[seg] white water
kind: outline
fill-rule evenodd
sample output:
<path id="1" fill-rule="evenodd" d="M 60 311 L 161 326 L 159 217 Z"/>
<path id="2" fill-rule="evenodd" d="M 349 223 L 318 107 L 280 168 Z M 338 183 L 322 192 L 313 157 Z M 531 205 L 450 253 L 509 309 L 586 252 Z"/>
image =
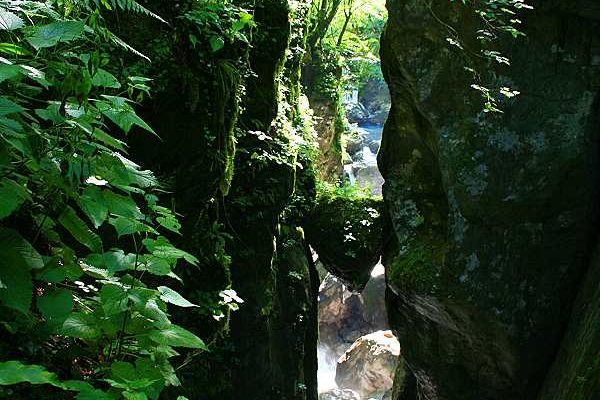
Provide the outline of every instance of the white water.
<path id="1" fill-rule="evenodd" d="M 318 392 L 323 393 L 333 389 L 338 388 L 335 379 L 337 362 L 337 358 L 334 352 L 327 346 L 319 343 L 318 348 L 318 370 L 317 374 L 318 380 Z"/>
<path id="2" fill-rule="evenodd" d="M 367 166 L 376 166 L 377 164 L 377 158 L 376 154 L 374 154 L 368 146 L 364 146 L 362 152 L 362 162 Z"/>

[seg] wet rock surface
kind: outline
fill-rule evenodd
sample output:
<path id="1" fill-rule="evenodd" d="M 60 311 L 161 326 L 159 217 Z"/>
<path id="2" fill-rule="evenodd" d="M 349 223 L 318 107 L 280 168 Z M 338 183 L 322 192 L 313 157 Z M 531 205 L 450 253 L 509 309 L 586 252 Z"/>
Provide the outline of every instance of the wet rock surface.
<path id="1" fill-rule="evenodd" d="M 360 337 L 375 331 L 387 329 L 388 325 L 385 310 L 385 276 L 381 274 L 371 278 L 361 293 L 352 292 L 340 281 L 329 273 L 321 284 L 319 292 L 319 330 L 321 343 L 330 347 L 334 352 L 337 359 Z"/>
<path id="2" fill-rule="evenodd" d="M 352 389 L 358 393 L 361 399 L 381 399 L 392 390 L 395 371 L 397 366 L 400 353 L 400 344 L 390 330 L 374 332 L 358 339 L 354 343 L 338 361 L 336 373 L 336 382 L 339 387 Z"/>
<path id="3" fill-rule="evenodd" d="M 319 394 L 319 400 L 361 400 L 360 395 L 356 392 L 352 390 L 348 389 L 341 389 L 335 388 L 323 393 Z"/>
<path id="4" fill-rule="evenodd" d="M 385 310 L 385 277 L 383 273 L 383 267 L 379 264 L 374 270 L 371 278 L 361 293 L 352 292 L 339 280 L 329 273 L 321 284 L 319 295 L 319 331 L 320 335 L 319 354 L 319 377 L 320 399 L 345 399 L 352 395 L 360 400 L 388 398 L 392 387 L 393 377 L 396 372 L 400 349 L 398 341 L 389 330 Z"/>
<path id="5" fill-rule="evenodd" d="M 345 178 L 352 184 L 356 184 L 361 187 L 369 187 L 374 195 L 382 195 L 382 186 L 384 182 L 383 178 L 377 166 L 377 162 L 376 155 L 379 149 L 381 141 L 381 135 L 383 127 L 380 125 L 365 125 L 363 126 L 354 126 L 350 135 L 348 135 L 346 146 L 346 151 L 349 157 L 348 161 L 344 166 Z"/>

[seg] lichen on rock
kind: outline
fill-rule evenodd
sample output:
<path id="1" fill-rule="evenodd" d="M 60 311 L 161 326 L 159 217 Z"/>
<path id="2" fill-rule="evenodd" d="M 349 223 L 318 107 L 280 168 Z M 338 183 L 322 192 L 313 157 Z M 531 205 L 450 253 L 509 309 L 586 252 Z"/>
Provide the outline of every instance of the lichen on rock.
<path id="1" fill-rule="evenodd" d="M 563 337 L 576 293 L 580 290 L 597 235 L 599 179 L 598 152 L 600 69 L 593 61 L 600 51 L 598 35 L 600 20 L 597 8 L 586 1 L 536 1 L 523 26 L 527 37 L 497 41 L 499 49 L 510 58 L 511 68 L 474 61 L 483 80 L 495 85 L 510 85 L 523 94 L 501 101 L 502 114 L 484 113 L 479 95 L 471 87 L 471 76 L 465 70 L 465 53 L 448 45 L 447 23 L 462 37 L 471 37 L 478 28 L 472 11 L 456 2 L 424 2 L 416 0 L 388 1 L 389 19 L 382 37 L 382 68 L 391 93 L 392 107 L 385 127 L 378 161 L 385 180 L 383 195 L 386 209 L 384 227 L 385 244 L 383 262 L 388 271 L 388 317 L 402 344 L 415 381 L 428 390 L 429 398 L 449 400 L 536 399 Z"/>

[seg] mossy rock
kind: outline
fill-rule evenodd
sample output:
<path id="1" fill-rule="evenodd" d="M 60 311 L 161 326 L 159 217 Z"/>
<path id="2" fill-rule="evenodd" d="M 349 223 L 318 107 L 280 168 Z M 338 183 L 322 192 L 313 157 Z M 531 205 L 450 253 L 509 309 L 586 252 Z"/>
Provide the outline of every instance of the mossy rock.
<path id="1" fill-rule="evenodd" d="M 387 269 L 388 279 L 388 285 L 397 290 L 409 291 L 424 294 L 434 294 L 438 293 L 440 286 L 441 269 L 444 264 L 447 252 L 447 245 L 445 241 L 435 236 L 427 236 L 423 235 L 422 237 L 417 236 L 411 242 L 400 254 L 393 258 Z"/>
<path id="2" fill-rule="evenodd" d="M 382 200 L 371 197 L 348 197 L 331 194 L 321 194 L 305 228 L 308 241 L 318 254 L 320 260 L 326 269 L 337 277 L 341 279 L 352 289 L 359 290 L 363 288 L 368 281 L 372 268 L 378 263 L 382 250 L 382 220 L 381 216 Z"/>

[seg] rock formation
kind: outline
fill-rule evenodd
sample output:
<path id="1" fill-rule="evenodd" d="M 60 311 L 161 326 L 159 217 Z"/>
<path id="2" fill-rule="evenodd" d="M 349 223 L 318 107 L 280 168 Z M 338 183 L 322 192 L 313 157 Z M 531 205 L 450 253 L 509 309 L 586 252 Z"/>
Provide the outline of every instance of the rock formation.
<path id="1" fill-rule="evenodd" d="M 463 37 L 475 37 L 476 17 L 458 2 L 407 0 L 388 1 L 389 20 L 382 38 L 382 68 L 391 91 L 392 107 L 384 132 L 378 163 L 385 179 L 384 196 L 386 211 L 384 263 L 388 280 L 388 309 L 391 326 L 398 334 L 418 392 L 427 399 L 462 400 L 535 400 L 542 389 L 546 399 L 553 398 L 587 398 L 598 370 L 585 351 L 596 351 L 598 316 L 590 307 L 595 288 L 583 285 L 598 234 L 597 217 L 599 177 L 598 138 L 600 127 L 600 10 L 594 1 L 534 1 L 535 9 L 523 20 L 526 37 L 499 43 L 500 49 L 511 59 L 511 67 L 500 68 L 476 62 L 484 80 L 498 86 L 509 85 L 522 93 L 501 103 L 504 114 L 483 113 L 480 95 L 470 88 L 471 76 L 464 70 L 464 54 L 448 45 L 448 25 Z M 584 390 L 577 389 L 575 375 L 581 373 Z M 573 344 L 577 338 L 586 344 L 578 349 Z M 398 398 L 409 399 L 408 390 Z"/>
<path id="2" fill-rule="evenodd" d="M 384 297 L 385 289 L 385 279 L 384 275 L 375 276 L 370 279 L 361 293 L 349 291 L 345 285 L 332 275 L 328 274 L 321 284 L 319 291 L 319 334 L 320 344 L 330 347 L 338 358 L 359 338 L 370 333 L 388 328 Z"/>
<path id="3" fill-rule="evenodd" d="M 369 399 L 374 398 L 381 399 L 392 389 L 395 372 L 400 354 L 400 344 L 392 332 L 388 331 L 378 331 L 359 338 L 354 343 L 338 361 L 336 373 L 336 382 L 340 388 L 353 390 L 359 394 L 361 399 Z"/>

